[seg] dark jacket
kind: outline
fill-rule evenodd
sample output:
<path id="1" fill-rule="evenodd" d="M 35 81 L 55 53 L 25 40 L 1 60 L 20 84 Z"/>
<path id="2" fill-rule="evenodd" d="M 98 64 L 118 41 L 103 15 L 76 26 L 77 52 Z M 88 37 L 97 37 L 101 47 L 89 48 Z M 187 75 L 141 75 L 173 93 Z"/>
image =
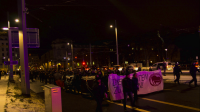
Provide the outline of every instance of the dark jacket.
<path id="1" fill-rule="evenodd" d="M 106 90 L 106 88 L 104 84 L 102 82 L 100 86 L 98 83 L 99 82 L 95 82 L 93 86 L 93 93 L 94 97 L 96 100 L 101 99 L 105 98 L 104 97 L 104 95 L 107 91 Z"/>
<path id="2" fill-rule="evenodd" d="M 133 91 L 137 91 L 139 89 L 138 82 L 138 78 L 133 77 L 132 80 Z"/>
<path id="3" fill-rule="evenodd" d="M 174 75 L 180 75 L 181 69 L 177 66 L 175 66 L 173 70 Z"/>
<path id="4" fill-rule="evenodd" d="M 163 63 L 163 69 L 166 69 L 166 63 Z"/>
<path id="5" fill-rule="evenodd" d="M 122 80 L 123 93 L 124 92 L 132 92 L 133 88 L 132 90 L 132 80 L 130 78 L 126 77 Z"/>
<path id="6" fill-rule="evenodd" d="M 190 69 L 190 74 L 193 76 L 195 76 L 197 71 L 200 71 L 194 66 L 196 65 L 192 65 Z"/>

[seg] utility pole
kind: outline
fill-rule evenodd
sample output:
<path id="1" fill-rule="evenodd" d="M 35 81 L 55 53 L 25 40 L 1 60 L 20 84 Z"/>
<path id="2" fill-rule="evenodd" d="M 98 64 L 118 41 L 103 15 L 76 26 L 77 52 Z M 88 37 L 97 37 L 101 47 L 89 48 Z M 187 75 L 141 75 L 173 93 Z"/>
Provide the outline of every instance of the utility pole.
<path id="1" fill-rule="evenodd" d="M 90 44 L 90 67 L 92 67 L 92 63 L 91 50 L 91 42 Z"/>
<path id="2" fill-rule="evenodd" d="M 12 53 L 12 43 L 11 34 L 10 25 L 9 16 L 9 12 L 7 12 L 8 24 L 8 33 L 9 47 L 9 51 L 10 65 L 10 70 L 9 77 L 9 81 L 13 81 L 13 67 L 12 60 L 13 62 Z"/>
<path id="3" fill-rule="evenodd" d="M 117 31 L 117 24 L 115 19 L 115 30 L 116 42 L 116 49 L 117 61 L 117 65 L 119 65 L 119 59 L 118 48 L 118 44 Z"/>
<path id="4" fill-rule="evenodd" d="M 21 82 L 22 94 L 28 95 L 29 97 L 30 93 L 30 87 L 29 76 L 28 59 L 28 54 L 27 39 L 26 22 L 26 15 L 25 0 L 18 0 L 18 10 L 19 22 L 20 20 L 19 25 L 19 43 L 20 57 L 21 73 Z"/>
<path id="5" fill-rule="evenodd" d="M 72 59 L 72 71 L 74 69 L 74 65 L 73 56 L 73 42 L 72 44 L 73 41 L 71 39 L 71 51 L 72 55 L 71 53 Z"/>
<path id="6" fill-rule="evenodd" d="M 68 59 L 67 50 L 66 53 L 66 69 L 68 69 Z"/>

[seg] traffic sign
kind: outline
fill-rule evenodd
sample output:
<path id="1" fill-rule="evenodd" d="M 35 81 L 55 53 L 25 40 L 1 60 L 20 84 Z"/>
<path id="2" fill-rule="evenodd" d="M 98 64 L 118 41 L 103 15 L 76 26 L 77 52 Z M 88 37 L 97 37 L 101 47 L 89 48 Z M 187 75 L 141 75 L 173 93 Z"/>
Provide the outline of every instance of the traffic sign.
<path id="1" fill-rule="evenodd" d="M 18 61 L 11 61 L 10 64 L 17 65 L 18 63 Z"/>
<path id="2" fill-rule="evenodd" d="M 14 65 L 18 64 L 18 61 L 10 61 L 12 62 L 8 61 L 4 61 L 4 65 L 10 65 L 10 64 Z"/>
<path id="3" fill-rule="evenodd" d="M 10 61 L 4 61 L 4 65 L 10 65 Z"/>

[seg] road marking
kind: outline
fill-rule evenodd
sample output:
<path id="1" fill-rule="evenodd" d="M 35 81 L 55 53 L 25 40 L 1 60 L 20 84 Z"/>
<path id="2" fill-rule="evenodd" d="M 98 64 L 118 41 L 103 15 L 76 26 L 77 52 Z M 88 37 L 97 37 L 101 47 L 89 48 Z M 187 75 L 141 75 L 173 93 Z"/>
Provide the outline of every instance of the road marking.
<path id="1" fill-rule="evenodd" d="M 146 110 L 145 110 L 134 107 L 130 106 L 131 105 L 126 105 L 126 107 L 132 109 L 142 112 L 151 112 Z M 109 100 L 107 100 L 107 102 L 117 104 L 115 105 L 124 106 L 122 105 L 124 104 L 120 103 L 113 102 Z"/>
<path id="2" fill-rule="evenodd" d="M 73 88 L 72 91 L 74 92 Z M 69 90 L 68 88 L 67 90 Z M 76 92 L 78 92 L 77 90 Z M 79 93 L 81 93 L 80 91 Z"/>
<path id="3" fill-rule="evenodd" d="M 200 109 L 192 107 L 181 105 L 173 103 L 166 102 L 152 99 L 146 98 L 142 98 L 142 99 L 155 102 L 166 104 L 170 105 L 184 108 L 193 110 L 200 111 Z"/>

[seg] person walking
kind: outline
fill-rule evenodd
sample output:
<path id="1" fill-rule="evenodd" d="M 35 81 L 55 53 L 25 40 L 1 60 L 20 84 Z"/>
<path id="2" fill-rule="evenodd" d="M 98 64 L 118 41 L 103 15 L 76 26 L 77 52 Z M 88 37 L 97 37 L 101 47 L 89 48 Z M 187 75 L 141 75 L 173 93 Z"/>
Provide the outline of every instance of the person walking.
<path id="1" fill-rule="evenodd" d="M 180 73 L 182 73 L 181 69 L 179 68 L 178 64 L 176 64 L 173 70 L 174 75 L 176 75 L 176 79 L 174 80 L 175 84 L 177 82 L 179 84 L 180 84 L 179 81 L 180 77 Z"/>
<path id="2" fill-rule="evenodd" d="M 105 85 L 103 84 L 100 77 L 96 77 L 96 81 L 93 86 L 93 91 L 92 89 L 94 97 L 94 98 L 97 103 L 96 112 L 102 112 L 102 104 L 104 96 L 105 95 L 107 99 L 107 93 Z"/>
<path id="3" fill-rule="evenodd" d="M 134 106 L 133 102 L 132 99 L 133 101 L 132 93 L 133 89 L 132 88 L 132 80 L 130 79 L 129 68 L 126 70 L 126 76 L 122 81 L 122 85 L 123 89 L 124 99 L 123 103 L 124 109 L 126 112 L 126 108 L 127 94 L 129 97 L 131 102 L 132 108 Z"/>
<path id="4" fill-rule="evenodd" d="M 195 67 L 195 63 L 193 63 L 190 69 L 190 73 L 193 79 L 189 82 L 189 87 L 194 80 L 195 87 L 199 86 L 197 85 L 196 72 L 198 71 L 199 73 L 199 70 Z"/>
<path id="5" fill-rule="evenodd" d="M 139 90 L 138 80 L 136 71 L 134 71 L 133 78 L 132 77 L 133 88 L 134 98 L 133 103 L 135 106 L 136 101 L 137 103 L 138 98 L 138 94 L 137 93 Z"/>

